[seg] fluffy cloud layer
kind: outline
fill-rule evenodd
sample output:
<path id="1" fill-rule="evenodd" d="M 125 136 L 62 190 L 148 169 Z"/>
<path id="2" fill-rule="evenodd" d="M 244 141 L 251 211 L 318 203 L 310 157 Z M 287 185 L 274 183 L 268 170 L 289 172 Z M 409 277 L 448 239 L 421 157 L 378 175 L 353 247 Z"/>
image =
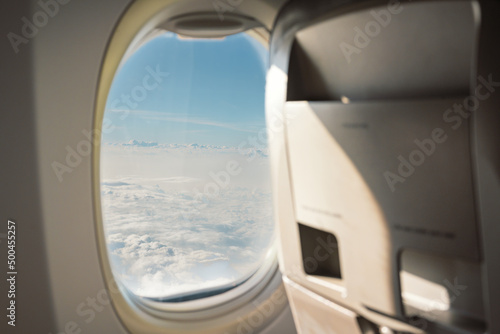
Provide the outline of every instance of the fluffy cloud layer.
<path id="1" fill-rule="evenodd" d="M 265 155 L 257 155 L 251 161 L 233 148 L 210 147 L 204 148 L 182 145 L 177 147 L 138 142 L 125 145 L 111 145 L 104 149 L 101 158 L 102 178 L 101 187 L 103 213 L 108 249 L 115 274 L 135 293 L 142 296 L 160 297 L 230 284 L 252 273 L 263 259 L 272 239 L 273 227 L 271 196 L 268 180 L 267 159 Z M 236 175 L 229 175 L 226 170 L 228 161 L 237 161 L 241 171 Z"/>

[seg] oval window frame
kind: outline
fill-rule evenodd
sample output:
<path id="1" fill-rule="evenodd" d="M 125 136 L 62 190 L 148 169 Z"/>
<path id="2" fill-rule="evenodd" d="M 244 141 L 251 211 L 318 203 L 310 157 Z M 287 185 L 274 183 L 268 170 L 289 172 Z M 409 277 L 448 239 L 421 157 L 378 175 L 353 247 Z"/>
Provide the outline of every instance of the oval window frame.
<path id="1" fill-rule="evenodd" d="M 102 63 L 98 85 L 94 116 L 95 142 L 99 143 L 92 152 L 92 171 L 94 214 L 100 261 L 104 279 L 113 307 L 119 318 L 132 333 L 213 333 L 234 332 L 245 322 L 247 326 L 256 322 L 250 319 L 263 318 L 263 307 L 273 312 L 265 311 L 266 316 L 257 326 L 251 325 L 256 332 L 265 327 L 286 309 L 288 305 L 286 294 L 278 267 L 276 237 L 261 266 L 247 281 L 229 291 L 213 296 L 180 303 L 164 303 L 139 297 L 130 292 L 115 279 L 111 269 L 105 238 L 101 206 L 100 183 L 100 138 L 106 102 L 114 77 L 123 62 L 142 45 L 159 33 L 157 29 L 170 19 L 179 15 L 182 8 L 190 8 L 186 1 L 174 0 L 155 1 L 139 0 L 131 4 L 119 21 L 111 37 Z M 269 36 L 249 30 L 248 34 L 267 46 L 269 42 Z"/>

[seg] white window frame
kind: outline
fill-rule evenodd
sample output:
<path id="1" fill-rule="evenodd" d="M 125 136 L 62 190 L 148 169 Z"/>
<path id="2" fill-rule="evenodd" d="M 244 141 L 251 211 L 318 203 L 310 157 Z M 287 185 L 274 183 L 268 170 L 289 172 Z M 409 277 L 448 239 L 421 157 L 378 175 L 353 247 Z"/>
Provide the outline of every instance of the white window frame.
<path id="1" fill-rule="evenodd" d="M 257 333 L 268 325 L 289 306 L 278 267 L 276 237 L 261 266 L 247 281 L 232 289 L 218 295 L 185 302 L 169 303 L 159 302 L 139 297 L 126 289 L 119 281 L 114 279 L 107 250 L 102 216 L 100 188 L 100 149 L 98 144 L 92 153 L 94 210 L 101 265 L 104 277 L 114 310 L 131 333 L 196 333 L 217 334 L 238 332 L 243 324 Z M 186 1 L 174 0 L 155 1 L 145 0 L 138 0 L 131 5 L 118 24 L 109 43 L 101 70 L 95 109 L 94 128 L 100 134 L 107 99 L 113 79 L 121 64 L 139 47 L 158 34 L 158 27 L 170 17 L 177 16 L 182 8 L 186 8 Z M 268 47 L 269 33 L 263 34 L 259 27 L 257 31 L 249 31 L 249 35 Z M 100 143 L 100 138 L 94 139 Z"/>

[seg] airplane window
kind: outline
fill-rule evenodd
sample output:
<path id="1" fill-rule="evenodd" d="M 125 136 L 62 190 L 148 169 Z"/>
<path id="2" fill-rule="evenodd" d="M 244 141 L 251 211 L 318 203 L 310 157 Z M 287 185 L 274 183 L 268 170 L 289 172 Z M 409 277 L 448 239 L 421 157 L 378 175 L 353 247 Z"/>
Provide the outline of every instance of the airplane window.
<path id="1" fill-rule="evenodd" d="M 102 130 L 100 169 L 102 212 L 108 253 L 114 275 L 135 295 L 170 302 L 185 301 L 221 293 L 244 283 L 266 261 L 273 243 L 273 217 L 264 108 L 264 94 L 268 52 L 266 48 L 246 33 L 215 39 L 196 39 L 183 37 L 171 32 L 163 32 L 145 43 L 123 62 L 116 74 L 108 96 Z"/>

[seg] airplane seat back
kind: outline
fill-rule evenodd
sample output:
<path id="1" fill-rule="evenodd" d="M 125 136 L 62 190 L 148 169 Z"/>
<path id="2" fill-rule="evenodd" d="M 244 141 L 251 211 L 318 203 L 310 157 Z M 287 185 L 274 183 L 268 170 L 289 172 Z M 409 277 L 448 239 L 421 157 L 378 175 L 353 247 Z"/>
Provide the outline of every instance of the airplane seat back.
<path id="1" fill-rule="evenodd" d="M 494 285 L 500 274 L 493 257 L 500 252 L 493 238 L 499 235 L 498 213 L 500 152 L 495 144 L 500 138 L 493 124 L 498 124 L 500 73 L 498 59 L 499 3 L 491 1 L 333 2 L 315 0 L 314 5 L 293 1 L 283 9 L 276 22 L 271 43 L 271 66 L 268 76 L 266 103 L 268 123 L 283 120 L 283 130 L 271 143 L 272 165 L 278 212 L 281 249 L 280 264 L 299 333 L 389 333 L 393 331 L 413 333 L 499 333 L 500 321 L 493 316 L 500 311 L 499 301 L 490 298 L 497 289 Z"/>

